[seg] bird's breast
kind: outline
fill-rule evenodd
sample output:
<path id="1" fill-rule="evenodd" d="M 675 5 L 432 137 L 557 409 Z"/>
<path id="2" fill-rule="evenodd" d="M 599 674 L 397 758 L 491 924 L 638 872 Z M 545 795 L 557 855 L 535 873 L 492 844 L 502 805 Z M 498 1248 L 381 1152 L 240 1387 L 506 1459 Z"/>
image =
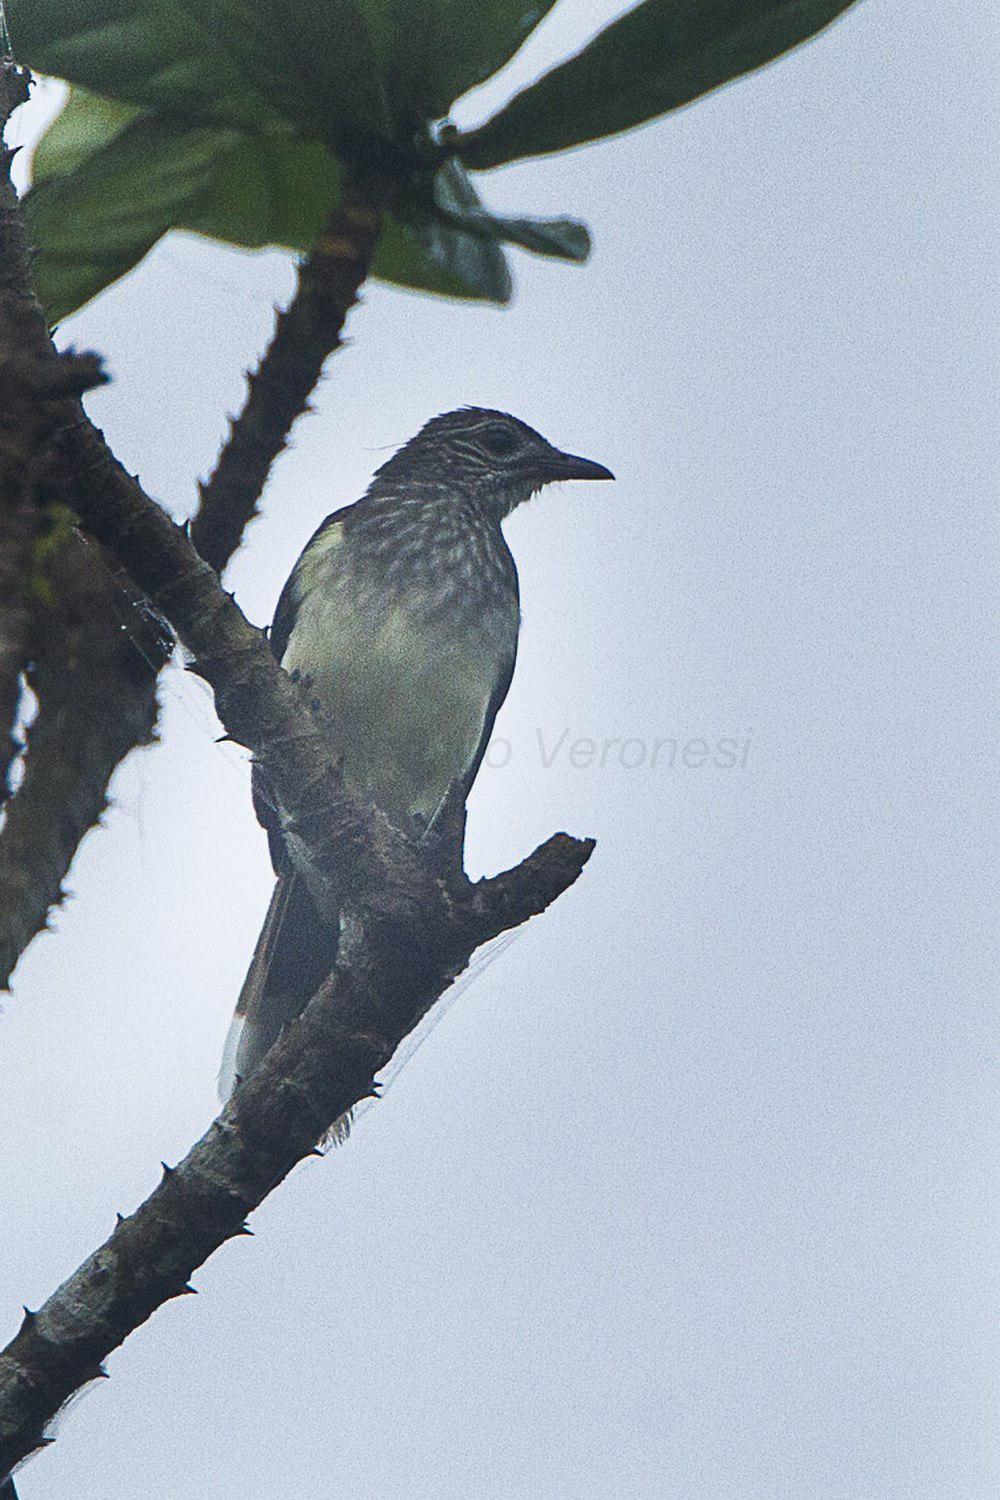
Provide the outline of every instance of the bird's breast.
<path id="1" fill-rule="evenodd" d="M 402 828 L 429 821 L 454 778 L 463 778 L 474 760 L 497 689 L 510 673 L 516 651 L 519 617 L 516 591 L 494 590 L 487 599 L 455 587 L 453 574 L 442 588 L 414 587 L 388 588 L 364 569 L 352 568 L 342 546 L 334 549 L 329 567 L 306 576 L 282 664 L 302 681 L 329 726 L 332 747 L 343 757 L 347 786 L 371 798 Z"/>

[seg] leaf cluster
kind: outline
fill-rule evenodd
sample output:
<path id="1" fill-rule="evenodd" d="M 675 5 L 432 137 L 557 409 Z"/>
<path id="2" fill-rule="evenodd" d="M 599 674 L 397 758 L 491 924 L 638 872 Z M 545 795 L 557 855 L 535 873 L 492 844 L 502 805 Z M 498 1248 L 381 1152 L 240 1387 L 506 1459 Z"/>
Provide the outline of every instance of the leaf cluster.
<path id="1" fill-rule="evenodd" d="M 373 270 L 384 281 L 428 292 L 505 303 L 512 293 L 505 245 L 579 262 L 590 252 L 589 232 L 577 219 L 499 216 L 485 207 L 470 174 L 518 159 L 559 151 L 634 128 L 772 60 L 832 22 L 853 0 L 645 0 L 601 31 L 583 50 L 524 89 L 475 129 L 461 133 L 447 122 L 455 101 L 504 67 L 551 8 L 551 0 L 91 0 L 8 0 L 9 23 L 17 58 L 36 70 L 70 82 L 69 100 L 40 143 L 26 209 L 29 232 L 40 253 L 35 278 L 51 319 L 62 318 L 134 266 L 166 231 L 181 227 L 239 246 L 311 247 L 337 200 L 345 174 L 377 177 L 389 207 Z"/>

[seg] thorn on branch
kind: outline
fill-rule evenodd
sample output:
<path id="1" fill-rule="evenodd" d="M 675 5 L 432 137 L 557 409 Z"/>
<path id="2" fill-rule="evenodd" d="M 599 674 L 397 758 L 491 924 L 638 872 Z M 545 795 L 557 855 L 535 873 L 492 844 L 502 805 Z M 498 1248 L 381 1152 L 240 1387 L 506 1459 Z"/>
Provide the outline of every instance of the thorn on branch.
<path id="1" fill-rule="evenodd" d="M 361 186 L 348 184 L 323 233 L 297 267 L 297 287 L 291 303 L 284 310 L 275 309 L 275 330 L 270 345 L 256 369 L 246 374 L 247 394 L 241 414 L 230 421 L 229 433 L 211 476 L 199 485 L 200 505 L 193 522 L 192 539 L 201 554 L 220 574 L 241 542 L 247 524 L 257 516 L 260 497 L 274 462 L 287 445 L 290 432 L 298 417 L 309 409 L 310 398 L 321 377 L 325 360 L 343 343 L 343 326 L 371 265 L 382 226 L 384 190 L 372 182 Z"/>
<path id="2" fill-rule="evenodd" d="M 60 354 L 35 359 L 17 352 L 5 358 L 0 366 L 0 394 L 5 404 L 17 398 L 27 397 L 42 401 L 79 397 L 87 391 L 107 383 L 110 378 L 99 355 L 89 351 L 80 353 L 70 350 Z"/>

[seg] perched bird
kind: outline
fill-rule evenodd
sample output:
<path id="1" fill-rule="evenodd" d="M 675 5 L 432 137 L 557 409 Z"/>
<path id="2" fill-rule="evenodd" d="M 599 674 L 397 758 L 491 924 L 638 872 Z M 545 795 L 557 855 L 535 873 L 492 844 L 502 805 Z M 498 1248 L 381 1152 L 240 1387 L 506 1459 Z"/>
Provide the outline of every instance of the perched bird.
<path id="1" fill-rule="evenodd" d="M 454 780 L 471 788 L 514 671 L 520 619 L 518 574 L 500 525 L 513 509 L 551 480 L 612 479 L 607 467 L 557 450 L 529 426 L 505 412 L 469 407 L 436 417 L 379 469 L 362 499 L 328 517 L 306 545 L 280 596 L 270 636 L 273 651 L 328 727 L 331 748 L 342 761 L 346 789 L 375 803 L 396 826 L 417 838 L 428 826 Z M 294 871 L 284 842 L 281 817 L 259 769 L 255 768 L 254 805 L 267 834 L 278 883 L 236 1008 L 222 1064 L 220 1091 L 227 1098 L 237 1077 L 246 1077 L 327 976 L 335 958 L 338 934 L 319 920 L 302 876 Z"/>

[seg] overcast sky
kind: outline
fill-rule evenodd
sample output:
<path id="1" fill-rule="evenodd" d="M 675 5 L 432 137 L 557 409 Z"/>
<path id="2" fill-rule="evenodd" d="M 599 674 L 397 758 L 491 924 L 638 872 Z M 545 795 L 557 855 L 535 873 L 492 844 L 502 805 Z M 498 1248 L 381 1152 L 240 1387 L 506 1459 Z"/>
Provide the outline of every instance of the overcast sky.
<path id="1" fill-rule="evenodd" d="M 373 468 L 430 415 L 468 401 L 511 409 L 559 444 L 611 465 L 617 485 L 548 490 L 508 525 L 525 597 L 520 664 L 472 803 L 469 862 L 476 873 L 509 864 L 557 827 L 599 839 L 582 882 L 475 977 L 343 1150 L 299 1168 L 254 1218 L 255 1238 L 229 1244 L 195 1278 L 201 1296 L 167 1305 L 110 1360 L 111 1376 L 61 1419 L 58 1442 L 20 1474 L 21 1500 L 218 1500 L 664 1497 L 683 1500 L 989 1500 L 1000 1493 L 1000 1077 L 996 1017 L 998 797 L 996 767 L 998 21 L 993 0 L 863 0 L 837 27 L 778 65 L 629 138 L 491 174 L 482 187 L 498 208 L 584 216 L 597 246 L 584 270 L 518 257 L 518 299 L 507 312 L 443 303 L 373 285 L 268 495 L 230 579 L 251 619 L 267 621 L 291 562 L 323 514 L 359 494 Z M 76 898 L 24 960 L 0 1017 L 0 1334 L 5 1335 L 140 1201 L 213 1117 L 219 1051 L 272 883 L 241 754 L 220 745 L 207 689 L 175 667 L 165 679 L 163 744 L 134 756 L 118 776 L 108 828 L 89 837 L 71 875 Z M 176 237 L 64 328 L 62 339 L 105 350 L 115 381 L 89 404 L 122 459 L 178 517 L 187 514 L 291 275 L 289 260 Z M 613 8 L 566 0 L 498 85 L 461 108 L 468 120 L 586 37 Z"/>

